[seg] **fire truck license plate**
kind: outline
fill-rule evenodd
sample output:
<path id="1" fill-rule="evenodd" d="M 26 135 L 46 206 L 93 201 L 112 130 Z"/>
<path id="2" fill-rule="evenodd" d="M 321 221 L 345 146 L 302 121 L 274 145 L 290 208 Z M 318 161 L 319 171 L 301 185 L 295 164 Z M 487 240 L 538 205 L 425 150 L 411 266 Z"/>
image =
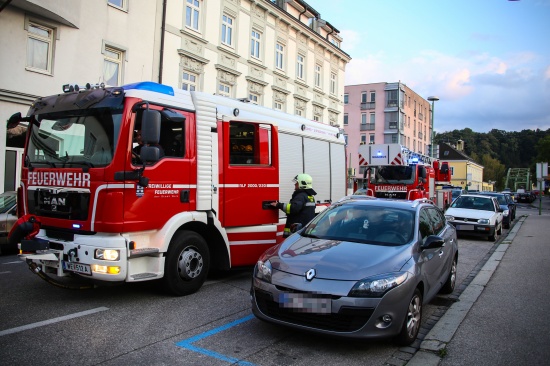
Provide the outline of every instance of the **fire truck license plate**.
<path id="1" fill-rule="evenodd" d="M 90 265 L 83 264 L 79 263 L 69 262 L 63 261 L 62 264 L 64 270 L 70 271 L 82 274 L 88 275 L 92 275 Z"/>

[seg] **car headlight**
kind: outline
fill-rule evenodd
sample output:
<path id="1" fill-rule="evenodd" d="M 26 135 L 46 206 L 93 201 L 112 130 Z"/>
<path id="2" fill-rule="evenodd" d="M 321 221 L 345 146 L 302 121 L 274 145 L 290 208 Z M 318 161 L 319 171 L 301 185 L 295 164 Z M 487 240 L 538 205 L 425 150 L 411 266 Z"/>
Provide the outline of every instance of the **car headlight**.
<path id="1" fill-rule="evenodd" d="M 96 249 L 95 252 L 95 256 L 94 254 L 95 259 L 112 261 L 116 261 L 120 259 L 120 252 L 119 250 L 107 249 Z"/>
<path id="2" fill-rule="evenodd" d="M 445 217 L 447 220 L 448 221 L 453 221 L 455 220 L 454 216 L 450 215 L 445 215 Z"/>
<path id="3" fill-rule="evenodd" d="M 507 209 L 503 211 L 503 216 L 505 216 L 505 217 L 509 215 L 509 210 Z"/>
<path id="4" fill-rule="evenodd" d="M 406 281 L 408 277 L 408 272 L 398 272 L 389 274 L 381 275 L 364 279 L 357 282 L 350 291 L 348 295 L 350 297 L 381 297 L 390 290 L 400 285 Z"/>
<path id="5" fill-rule="evenodd" d="M 490 222 L 490 220 L 488 219 L 479 219 L 478 222 L 479 224 L 488 225 Z"/>
<path id="6" fill-rule="evenodd" d="M 260 260 L 259 259 L 254 269 L 254 277 L 258 279 L 266 282 L 271 283 L 272 273 L 272 268 L 271 264 L 269 260 L 264 261 Z"/>

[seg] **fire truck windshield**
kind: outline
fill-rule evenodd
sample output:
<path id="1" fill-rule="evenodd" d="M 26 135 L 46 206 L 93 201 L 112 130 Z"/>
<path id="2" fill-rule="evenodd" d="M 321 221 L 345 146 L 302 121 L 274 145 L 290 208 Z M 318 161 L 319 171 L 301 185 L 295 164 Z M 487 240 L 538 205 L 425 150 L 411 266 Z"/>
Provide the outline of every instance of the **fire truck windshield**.
<path id="1" fill-rule="evenodd" d="M 86 168 L 103 167 L 109 165 L 112 159 L 119 133 L 122 117 L 122 106 L 118 108 L 93 108 L 36 115 L 36 119 L 40 122 L 39 126 L 30 123 L 31 132 L 25 162 L 26 166 L 44 166 L 58 168 L 68 168 L 81 167 Z"/>
<path id="2" fill-rule="evenodd" d="M 415 176 L 413 167 L 409 166 L 403 166 L 393 165 L 391 166 L 382 166 L 377 168 L 374 175 L 374 184 L 412 184 L 415 180 Z"/>

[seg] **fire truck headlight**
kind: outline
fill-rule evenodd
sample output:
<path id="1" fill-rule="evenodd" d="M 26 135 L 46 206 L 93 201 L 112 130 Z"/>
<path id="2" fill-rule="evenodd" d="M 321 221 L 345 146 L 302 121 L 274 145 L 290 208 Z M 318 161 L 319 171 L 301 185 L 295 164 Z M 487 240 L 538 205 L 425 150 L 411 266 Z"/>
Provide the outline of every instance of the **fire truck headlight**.
<path id="1" fill-rule="evenodd" d="M 263 261 L 259 260 L 256 265 L 254 269 L 254 277 L 258 279 L 266 282 L 271 283 L 272 269 L 272 268 L 271 264 L 269 260 Z"/>
<path id="2" fill-rule="evenodd" d="M 94 254 L 95 259 L 112 261 L 116 261 L 120 259 L 120 252 L 119 250 L 105 249 L 96 249 L 95 252 L 95 256 Z"/>
<path id="3" fill-rule="evenodd" d="M 486 225 L 490 223 L 489 219 L 479 219 L 478 222 L 480 224 Z"/>

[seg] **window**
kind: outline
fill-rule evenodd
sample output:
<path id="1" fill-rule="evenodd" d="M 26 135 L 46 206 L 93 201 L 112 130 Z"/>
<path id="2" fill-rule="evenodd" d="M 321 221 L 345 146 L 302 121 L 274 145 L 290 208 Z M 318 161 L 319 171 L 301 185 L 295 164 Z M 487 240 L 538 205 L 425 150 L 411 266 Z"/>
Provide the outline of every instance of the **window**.
<path id="1" fill-rule="evenodd" d="M 187 72 L 183 72 L 182 79 L 182 88 L 183 90 L 192 91 L 196 91 L 197 79 L 198 78 L 196 74 L 189 73 Z"/>
<path id="2" fill-rule="evenodd" d="M 349 96 L 348 94 L 344 94 L 344 104 L 348 104 L 349 102 Z"/>
<path id="3" fill-rule="evenodd" d="M 105 47 L 103 52 L 104 56 L 103 79 L 105 84 L 111 86 L 118 86 L 122 84 L 122 68 L 123 52 L 119 50 L 106 46 Z"/>
<path id="4" fill-rule="evenodd" d="M 361 144 L 366 144 L 367 138 L 366 140 L 366 136 L 367 135 L 363 134 L 361 136 Z"/>
<path id="5" fill-rule="evenodd" d="M 337 92 L 337 77 L 336 73 L 331 73 L 330 91 L 331 94 L 336 94 Z"/>
<path id="6" fill-rule="evenodd" d="M 108 0 L 108 4 L 126 11 L 127 9 L 127 0 Z"/>
<path id="7" fill-rule="evenodd" d="M 252 30 L 251 35 L 251 56 L 259 59 L 261 57 L 260 56 L 261 34 L 258 32 L 254 30 Z"/>
<path id="8" fill-rule="evenodd" d="M 370 113 L 370 122 L 371 124 L 375 124 L 375 113 Z"/>
<path id="9" fill-rule="evenodd" d="M 362 92 L 361 95 L 361 103 L 366 103 L 367 101 L 367 94 L 366 92 Z"/>
<path id="10" fill-rule="evenodd" d="M 221 42 L 226 45 L 231 46 L 233 45 L 232 38 L 233 40 L 233 27 L 234 19 L 229 16 L 225 14 L 223 14 L 222 19 L 222 25 Z"/>
<path id="11" fill-rule="evenodd" d="M 263 124 L 258 124 L 239 122 L 230 122 L 229 127 L 229 147 L 230 145 L 229 157 L 230 165 L 246 165 L 250 164 L 259 165 L 271 165 L 271 144 L 261 142 L 271 141 L 271 125 Z"/>
<path id="12" fill-rule="evenodd" d="M 249 95 L 249 101 L 253 104 L 258 105 L 259 103 L 259 96 L 257 94 L 251 93 Z"/>
<path id="13" fill-rule="evenodd" d="M 369 142 L 370 144 L 374 144 L 375 142 L 375 135 L 373 134 L 369 134 Z"/>
<path id="14" fill-rule="evenodd" d="M 397 107 L 398 105 L 398 91 L 396 90 L 388 90 L 387 92 L 386 90 L 387 107 Z"/>
<path id="15" fill-rule="evenodd" d="M 277 110 L 281 110 L 282 112 L 283 108 L 283 104 L 280 102 L 274 102 L 274 104 L 273 108 Z"/>
<path id="16" fill-rule="evenodd" d="M 223 83 L 219 83 L 218 90 L 218 94 L 224 96 L 230 97 L 231 95 L 231 86 L 230 86 L 227 84 Z"/>
<path id="17" fill-rule="evenodd" d="M 186 12 L 185 25 L 190 28 L 196 31 L 199 31 L 200 4 L 200 0 L 186 0 Z"/>
<path id="18" fill-rule="evenodd" d="M 373 103 L 375 102 L 376 93 L 374 92 L 370 92 L 370 102 L 374 102 Z"/>
<path id="19" fill-rule="evenodd" d="M 277 69 L 283 70 L 284 66 L 284 47 L 281 43 L 277 43 L 276 46 L 276 54 L 275 65 Z"/>
<path id="20" fill-rule="evenodd" d="M 295 111 L 295 115 L 300 116 L 304 116 L 304 111 L 301 109 L 300 108 L 296 108 Z"/>
<path id="21" fill-rule="evenodd" d="M 365 125 L 367 122 L 367 117 L 366 113 L 362 113 L 364 114 L 361 114 L 361 124 Z"/>
<path id="22" fill-rule="evenodd" d="M 338 41 L 335 39 L 331 37 L 330 40 L 330 42 L 334 45 L 339 48 L 340 45 Z"/>
<path id="23" fill-rule="evenodd" d="M 318 64 L 316 64 L 315 67 L 315 81 L 314 79 L 315 85 L 316 87 L 321 88 L 321 82 L 322 70 L 322 66 Z"/>
<path id="24" fill-rule="evenodd" d="M 344 114 L 344 121 L 343 123 L 344 125 L 348 125 L 348 114 Z"/>
<path id="25" fill-rule="evenodd" d="M 27 29 L 27 68 L 32 70 L 44 72 L 48 73 L 52 73 L 53 48 L 54 36 L 54 30 L 36 23 L 30 22 Z"/>
<path id="26" fill-rule="evenodd" d="M 298 53 L 297 60 L 296 71 L 296 75 L 298 79 L 304 79 L 304 68 L 305 58 L 303 55 L 299 54 Z"/>

